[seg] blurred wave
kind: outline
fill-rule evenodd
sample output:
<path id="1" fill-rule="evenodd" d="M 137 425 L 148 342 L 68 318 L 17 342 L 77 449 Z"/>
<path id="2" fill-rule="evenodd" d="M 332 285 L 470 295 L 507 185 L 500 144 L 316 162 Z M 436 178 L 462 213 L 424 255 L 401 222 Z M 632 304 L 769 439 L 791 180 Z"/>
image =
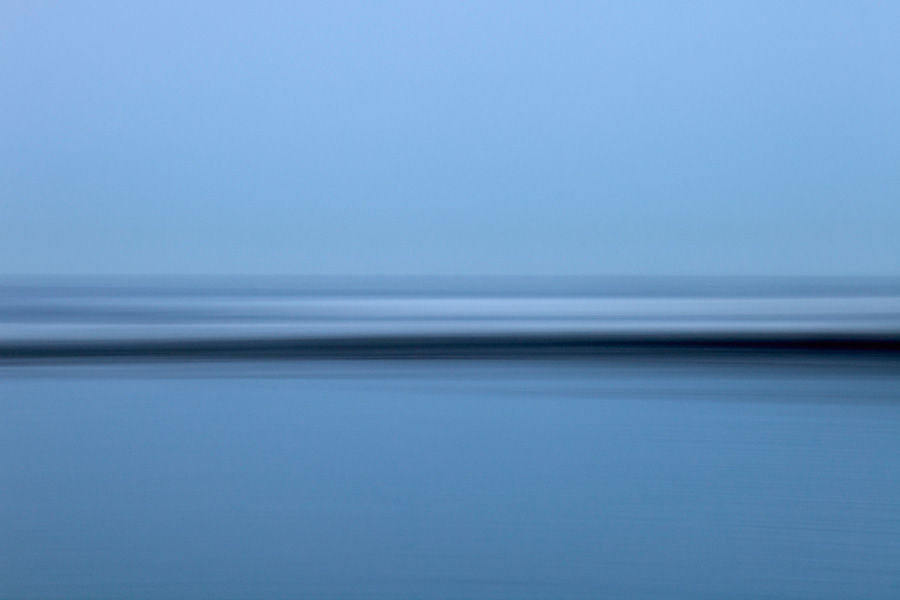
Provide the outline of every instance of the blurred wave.
<path id="1" fill-rule="evenodd" d="M 5 280 L 0 285 L 0 358 L 8 360 L 89 357 L 139 358 L 144 357 L 363 357 L 518 357 L 579 356 L 620 352 L 725 351 L 822 351 L 900 353 L 900 281 L 892 279 L 650 278 L 196 278 L 70 278 Z"/>

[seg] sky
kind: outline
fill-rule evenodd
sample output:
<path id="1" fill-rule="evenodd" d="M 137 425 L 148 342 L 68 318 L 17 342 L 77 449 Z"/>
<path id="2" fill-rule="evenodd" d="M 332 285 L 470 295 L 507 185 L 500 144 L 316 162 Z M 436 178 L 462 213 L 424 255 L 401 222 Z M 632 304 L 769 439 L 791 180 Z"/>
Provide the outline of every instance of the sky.
<path id="1" fill-rule="evenodd" d="M 39 2 L 0 2 L 0 274 L 202 274 L 900 275 L 900 2 L 719 2 L 463 2 Z"/>

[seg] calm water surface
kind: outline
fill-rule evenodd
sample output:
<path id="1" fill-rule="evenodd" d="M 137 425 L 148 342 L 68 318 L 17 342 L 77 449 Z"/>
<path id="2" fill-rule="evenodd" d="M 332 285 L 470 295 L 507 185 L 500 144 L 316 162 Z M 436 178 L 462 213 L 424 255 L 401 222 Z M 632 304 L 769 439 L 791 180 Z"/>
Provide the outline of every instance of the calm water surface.
<path id="1" fill-rule="evenodd" d="M 394 363 L 356 363 L 31 366 L 0 368 L 0 598 L 885 598 L 900 598 L 900 375 L 891 366 L 710 364 L 644 362 Z"/>

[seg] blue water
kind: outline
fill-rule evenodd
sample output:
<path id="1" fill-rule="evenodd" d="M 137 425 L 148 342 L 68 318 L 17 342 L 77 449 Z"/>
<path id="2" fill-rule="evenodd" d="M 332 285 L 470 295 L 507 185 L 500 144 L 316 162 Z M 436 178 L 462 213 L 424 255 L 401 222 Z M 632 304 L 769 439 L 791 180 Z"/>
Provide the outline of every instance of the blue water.
<path id="1" fill-rule="evenodd" d="M 474 598 L 900 598 L 900 376 L 891 365 L 796 359 L 789 363 L 672 361 L 504 362 L 351 362 L 7 366 L 0 369 L 0 598 Z"/>

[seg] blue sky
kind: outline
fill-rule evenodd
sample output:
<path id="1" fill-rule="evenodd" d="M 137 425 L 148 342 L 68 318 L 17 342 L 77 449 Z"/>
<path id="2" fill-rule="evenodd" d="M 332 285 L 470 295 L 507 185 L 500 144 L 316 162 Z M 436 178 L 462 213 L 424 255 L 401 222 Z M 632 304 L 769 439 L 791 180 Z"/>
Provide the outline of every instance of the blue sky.
<path id="1" fill-rule="evenodd" d="M 0 273 L 483 274 L 819 274 L 900 274 L 900 2 L 244 2 L 26 2 L 0 4 Z"/>

